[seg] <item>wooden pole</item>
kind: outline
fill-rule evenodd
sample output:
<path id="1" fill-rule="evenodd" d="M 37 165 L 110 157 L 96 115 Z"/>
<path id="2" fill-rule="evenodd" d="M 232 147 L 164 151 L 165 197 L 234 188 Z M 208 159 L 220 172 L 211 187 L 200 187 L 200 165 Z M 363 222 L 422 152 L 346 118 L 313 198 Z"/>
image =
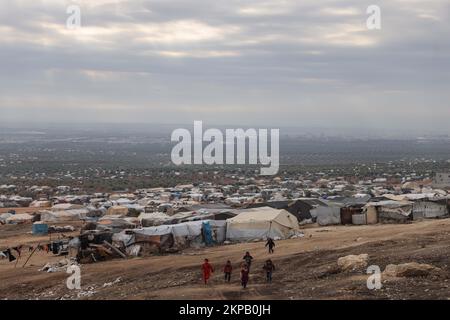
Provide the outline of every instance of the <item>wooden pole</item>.
<path id="1" fill-rule="evenodd" d="M 35 252 L 40 245 L 40 242 L 34 249 L 30 255 L 27 259 L 22 267 L 23 269 L 31 257 Z"/>
<path id="2" fill-rule="evenodd" d="M 105 240 L 102 242 L 118 254 L 123 258 L 125 259 L 127 258 L 125 254 L 124 254 L 119 250 L 111 244 Z"/>
<path id="3" fill-rule="evenodd" d="M 14 267 L 15 269 L 17 265 L 19 260 L 20 260 L 20 256 L 18 256 L 16 260 L 15 267 Z"/>

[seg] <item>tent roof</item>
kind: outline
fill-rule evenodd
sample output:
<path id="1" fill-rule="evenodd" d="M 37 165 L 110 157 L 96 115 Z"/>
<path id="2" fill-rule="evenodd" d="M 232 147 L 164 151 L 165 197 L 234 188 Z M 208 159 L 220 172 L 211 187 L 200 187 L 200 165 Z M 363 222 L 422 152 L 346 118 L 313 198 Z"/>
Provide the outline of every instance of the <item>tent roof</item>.
<path id="1" fill-rule="evenodd" d="M 298 225 L 298 221 L 296 217 L 284 209 L 280 210 L 269 207 L 262 207 L 258 208 L 248 209 L 243 212 L 232 218 L 227 220 L 228 222 L 233 223 L 257 222 L 276 221 L 281 224 L 287 226 L 291 226 L 293 223 Z"/>

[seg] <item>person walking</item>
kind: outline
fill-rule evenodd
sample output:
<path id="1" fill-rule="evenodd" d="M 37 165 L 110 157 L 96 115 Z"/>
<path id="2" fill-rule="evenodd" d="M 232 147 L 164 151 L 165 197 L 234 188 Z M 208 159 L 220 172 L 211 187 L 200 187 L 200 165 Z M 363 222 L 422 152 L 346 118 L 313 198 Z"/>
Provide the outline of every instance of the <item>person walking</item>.
<path id="1" fill-rule="evenodd" d="M 231 262 L 232 261 L 228 260 L 225 265 L 223 271 L 224 271 L 225 281 L 229 283 L 230 283 L 231 278 L 232 268 Z"/>
<path id="2" fill-rule="evenodd" d="M 245 263 L 244 262 L 241 268 L 241 284 L 244 289 L 246 288 L 249 280 L 249 269 L 247 264 Z"/>
<path id="3" fill-rule="evenodd" d="M 263 267 L 266 273 L 266 280 L 269 284 L 270 283 L 272 282 L 272 274 L 274 270 L 275 272 L 275 266 L 272 261 L 271 259 L 267 259 Z"/>
<path id="4" fill-rule="evenodd" d="M 247 251 L 243 258 L 243 261 L 244 259 L 246 265 L 247 265 L 248 270 L 250 271 L 250 269 L 253 258 L 248 251 Z"/>
<path id="5" fill-rule="evenodd" d="M 211 275 L 214 271 L 214 269 L 212 265 L 210 264 L 208 259 L 204 259 L 204 263 L 202 265 L 202 274 L 205 285 L 207 284 L 209 279 Z"/>
<path id="6" fill-rule="evenodd" d="M 274 252 L 273 248 L 275 247 L 275 243 L 273 239 L 269 237 L 266 242 L 265 247 L 268 247 L 269 253 L 270 254 L 272 254 Z"/>

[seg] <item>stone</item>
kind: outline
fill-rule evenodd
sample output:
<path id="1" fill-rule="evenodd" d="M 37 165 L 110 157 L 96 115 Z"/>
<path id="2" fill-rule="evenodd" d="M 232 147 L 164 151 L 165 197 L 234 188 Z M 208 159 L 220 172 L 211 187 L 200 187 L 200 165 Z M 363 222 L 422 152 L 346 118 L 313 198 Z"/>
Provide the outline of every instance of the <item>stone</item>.
<path id="1" fill-rule="evenodd" d="M 399 264 L 398 265 L 392 264 L 387 265 L 383 273 L 383 275 L 390 277 L 424 277 L 429 275 L 433 272 L 441 270 L 440 269 L 428 264 L 421 264 L 414 262 L 409 263 Z"/>
<path id="2" fill-rule="evenodd" d="M 339 267 L 341 271 L 353 271 L 360 270 L 368 266 L 368 258 L 369 258 L 368 254 L 361 254 L 359 255 L 350 255 L 342 257 L 339 258 L 337 262 L 338 266 Z"/>

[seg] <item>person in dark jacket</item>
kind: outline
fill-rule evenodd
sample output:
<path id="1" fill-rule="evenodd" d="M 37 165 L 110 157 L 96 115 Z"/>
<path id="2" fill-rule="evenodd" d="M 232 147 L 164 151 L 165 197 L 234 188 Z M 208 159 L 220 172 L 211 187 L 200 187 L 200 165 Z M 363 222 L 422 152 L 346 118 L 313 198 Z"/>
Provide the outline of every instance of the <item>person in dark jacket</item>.
<path id="1" fill-rule="evenodd" d="M 275 247 L 275 243 L 273 239 L 272 238 L 268 238 L 266 243 L 265 246 L 266 248 L 267 246 L 269 250 L 269 254 L 273 253 L 274 252 L 273 248 Z"/>
<path id="2" fill-rule="evenodd" d="M 247 266 L 247 267 L 250 272 L 250 269 L 253 258 L 248 251 L 247 251 L 243 258 L 244 261 Z"/>
<path id="3" fill-rule="evenodd" d="M 271 259 L 267 259 L 263 267 L 266 273 L 266 280 L 269 284 L 270 283 L 272 282 L 272 274 L 274 270 L 275 272 L 275 266 L 272 261 Z"/>
<path id="4" fill-rule="evenodd" d="M 231 279 L 232 267 L 231 262 L 232 261 L 228 260 L 225 265 L 223 270 L 224 272 L 225 277 L 225 281 L 229 283 Z"/>
<path id="5" fill-rule="evenodd" d="M 246 288 L 249 280 L 249 269 L 247 264 L 245 263 L 244 262 L 241 268 L 241 284 L 244 289 Z"/>

